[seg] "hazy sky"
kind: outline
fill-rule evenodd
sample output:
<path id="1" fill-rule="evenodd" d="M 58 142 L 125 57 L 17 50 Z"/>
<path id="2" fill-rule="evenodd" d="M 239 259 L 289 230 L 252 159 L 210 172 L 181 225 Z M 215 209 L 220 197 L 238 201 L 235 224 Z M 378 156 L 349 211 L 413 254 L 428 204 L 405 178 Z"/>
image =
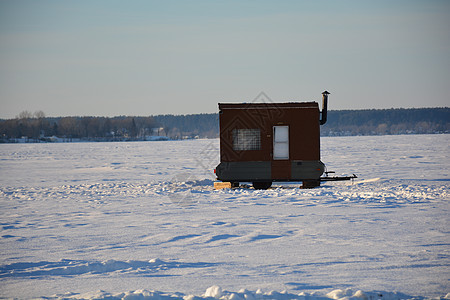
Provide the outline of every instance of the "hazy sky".
<path id="1" fill-rule="evenodd" d="M 251 102 L 262 90 L 274 101 L 320 101 L 322 90 L 331 91 L 329 109 L 345 109 L 450 106 L 450 0 L 327 1 L 116 1 L 112 0 L 82 1 L 41 1 L 1 0 L 0 8 L 0 118 L 13 118 L 23 111 L 44 111 L 47 116 L 97 116 L 208 113 L 217 112 L 217 102 Z"/>

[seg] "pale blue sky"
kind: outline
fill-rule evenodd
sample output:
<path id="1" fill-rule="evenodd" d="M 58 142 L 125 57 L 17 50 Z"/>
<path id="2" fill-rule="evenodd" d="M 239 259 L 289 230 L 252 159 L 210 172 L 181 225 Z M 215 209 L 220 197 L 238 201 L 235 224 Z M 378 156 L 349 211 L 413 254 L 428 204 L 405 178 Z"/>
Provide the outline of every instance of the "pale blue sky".
<path id="1" fill-rule="evenodd" d="M 209 113 L 217 111 L 217 102 L 251 102 L 262 90 L 274 101 L 320 101 L 322 90 L 331 91 L 329 109 L 347 109 L 450 106 L 450 1 L 415 0 L 393 1 L 177 1 L 42 1 L 2 0 L 0 6 L 0 118 L 11 118 L 26 110 L 33 112 L 41 109 L 48 116 L 90 115 L 97 116 Z"/>

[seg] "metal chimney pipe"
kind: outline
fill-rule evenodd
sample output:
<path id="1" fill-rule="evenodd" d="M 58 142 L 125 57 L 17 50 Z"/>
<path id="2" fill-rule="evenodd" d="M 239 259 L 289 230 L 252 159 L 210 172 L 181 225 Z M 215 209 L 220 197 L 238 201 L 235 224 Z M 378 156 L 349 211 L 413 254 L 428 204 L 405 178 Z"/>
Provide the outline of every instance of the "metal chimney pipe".
<path id="1" fill-rule="evenodd" d="M 331 94 L 327 91 L 325 91 L 321 94 L 323 95 L 322 108 L 321 114 L 320 125 L 324 125 L 326 123 L 327 119 L 327 113 L 328 95 Z"/>

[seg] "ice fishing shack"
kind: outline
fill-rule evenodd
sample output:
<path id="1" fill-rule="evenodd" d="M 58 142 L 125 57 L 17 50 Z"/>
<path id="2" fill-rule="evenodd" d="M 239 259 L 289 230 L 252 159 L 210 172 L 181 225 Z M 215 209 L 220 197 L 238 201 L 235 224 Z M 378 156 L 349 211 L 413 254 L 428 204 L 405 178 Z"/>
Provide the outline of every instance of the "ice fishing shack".
<path id="1" fill-rule="evenodd" d="M 327 115 L 328 91 L 322 92 L 323 102 L 321 112 L 317 102 L 261 103 L 219 103 L 220 149 L 220 163 L 215 170 L 217 179 L 223 182 L 229 182 L 231 187 L 239 186 L 239 182 L 252 182 L 254 189 L 268 189 L 274 181 L 288 182 L 293 181 L 303 182 L 303 187 L 308 188 L 319 186 L 325 169 L 320 157 L 320 126 L 326 123 Z"/>

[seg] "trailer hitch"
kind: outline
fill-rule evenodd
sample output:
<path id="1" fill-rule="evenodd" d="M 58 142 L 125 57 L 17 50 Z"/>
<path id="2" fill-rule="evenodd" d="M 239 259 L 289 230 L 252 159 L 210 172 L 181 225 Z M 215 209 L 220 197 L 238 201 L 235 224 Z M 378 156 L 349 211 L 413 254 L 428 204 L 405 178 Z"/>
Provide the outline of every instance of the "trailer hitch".
<path id="1" fill-rule="evenodd" d="M 332 171 L 326 171 L 324 177 L 320 177 L 320 181 L 338 181 L 351 180 L 357 178 L 359 178 L 354 174 L 353 174 L 350 176 L 329 176 L 329 174 L 334 173 L 336 172 Z"/>

